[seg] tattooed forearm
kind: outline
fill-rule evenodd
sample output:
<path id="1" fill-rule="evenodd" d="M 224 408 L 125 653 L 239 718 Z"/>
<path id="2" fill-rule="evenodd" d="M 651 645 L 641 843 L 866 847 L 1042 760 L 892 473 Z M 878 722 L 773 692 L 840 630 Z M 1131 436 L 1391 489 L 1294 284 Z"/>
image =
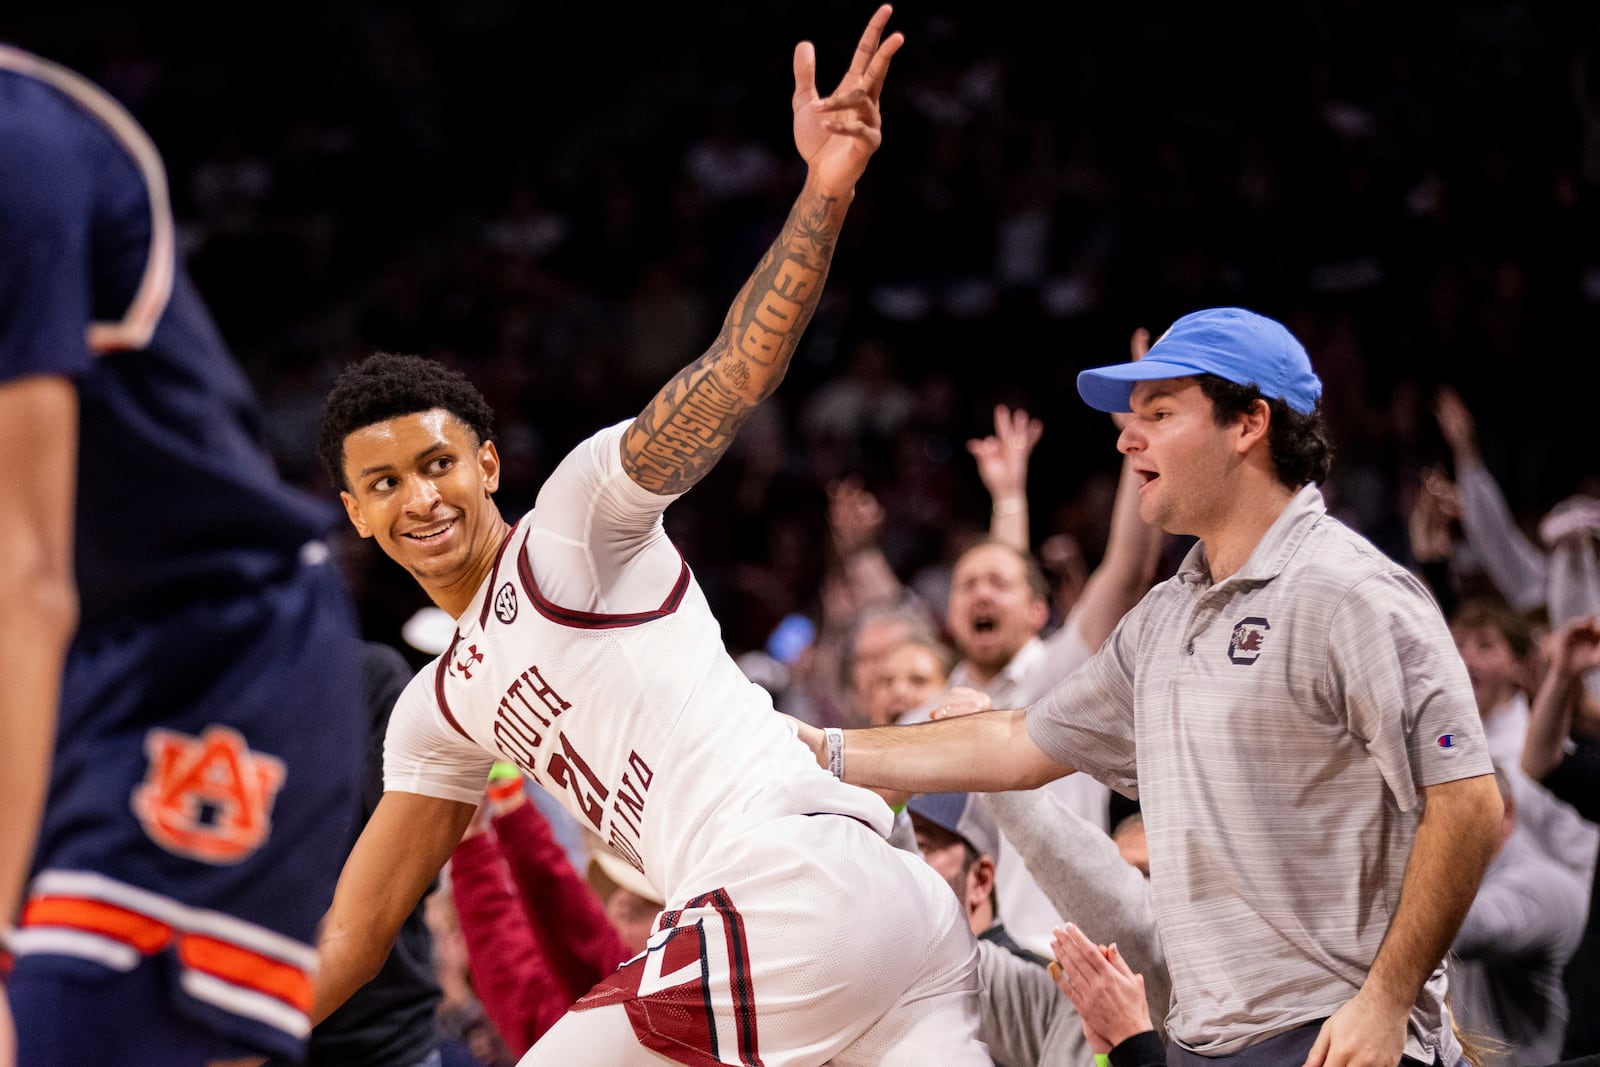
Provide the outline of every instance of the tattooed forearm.
<path id="1" fill-rule="evenodd" d="M 622 440 L 622 463 L 633 481 L 661 495 L 682 492 L 700 480 L 726 451 L 750 408 L 770 395 L 782 379 L 799 340 L 817 305 L 847 203 L 808 189 L 794 207 L 783 229 L 731 305 L 718 337 L 707 352 L 671 380 L 638 417 Z"/>
<path id="2" fill-rule="evenodd" d="M 795 348 L 815 309 L 833 252 L 843 209 L 834 199 L 817 196 L 797 202 L 779 238 L 768 251 L 731 306 L 716 351 L 724 341 L 754 364 L 752 384 L 758 401 L 771 393 L 781 380 Z"/>
<path id="3" fill-rule="evenodd" d="M 622 440 L 622 464 L 632 480 L 649 491 L 669 495 L 685 491 L 703 477 L 727 449 L 751 406 L 723 382 L 709 354 L 676 375 L 632 424 Z"/>

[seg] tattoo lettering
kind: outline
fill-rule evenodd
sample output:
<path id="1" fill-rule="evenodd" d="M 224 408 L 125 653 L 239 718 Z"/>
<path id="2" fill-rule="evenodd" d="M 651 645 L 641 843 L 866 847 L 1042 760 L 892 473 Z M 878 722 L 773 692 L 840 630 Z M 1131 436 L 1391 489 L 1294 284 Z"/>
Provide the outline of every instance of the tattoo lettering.
<path id="1" fill-rule="evenodd" d="M 707 367 L 705 358 L 680 373 L 636 420 L 623 440 L 623 463 L 633 481 L 650 491 L 665 494 L 680 492 L 696 482 L 722 455 L 749 409 L 739 394 L 725 386 L 717 373 Z"/>
<path id="2" fill-rule="evenodd" d="M 647 490 L 665 495 L 682 492 L 703 478 L 726 451 L 749 410 L 777 388 L 820 296 L 843 213 L 835 199 L 815 196 L 795 206 L 777 241 L 767 252 L 731 306 L 718 339 L 703 356 L 672 379 L 637 418 L 622 441 L 622 464 L 632 480 Z"/>

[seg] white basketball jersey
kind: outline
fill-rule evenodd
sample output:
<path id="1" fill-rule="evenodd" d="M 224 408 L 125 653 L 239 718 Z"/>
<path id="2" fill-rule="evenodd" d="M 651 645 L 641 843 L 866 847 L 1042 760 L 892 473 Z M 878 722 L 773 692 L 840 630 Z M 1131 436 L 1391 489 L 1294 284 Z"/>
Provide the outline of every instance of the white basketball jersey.
<path id="1" fill-rule="evenodd" d="M 672 499 L 636 486 L 620 466 L 619 443 L 627 423 L 619 423 L 587 439 L 570 453 L 544 485 L 531 512 L 515 525 L 445 652 L 415 677 L 397 703 L 385 744 L 385 788 L 477 804 L 494 760 L 512 760 L 561 802 L 574 817 L 636 865 L 668 903 L 695 890 L 695 869 L 718 843 L 779 816 L 828 812 L 856 817 L 887 837 L 892 815 L 877 794 L 840 783 L 818 766 L 789 723 L 774 712 L 768 691 L 747 680 L 723 647 L 719 627 L 689 567 L 667 537 L 660 516 Z"/>

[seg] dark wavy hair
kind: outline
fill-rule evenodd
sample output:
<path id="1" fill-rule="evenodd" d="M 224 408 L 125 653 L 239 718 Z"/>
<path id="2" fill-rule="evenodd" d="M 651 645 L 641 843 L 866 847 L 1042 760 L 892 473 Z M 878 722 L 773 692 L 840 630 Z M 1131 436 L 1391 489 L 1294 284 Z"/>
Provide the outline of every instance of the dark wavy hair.
<path id="1" fill-rule="evenodd" d="M 1214 422 L 1218 427 L 1225 426 L 1251 411 L 1256 400 L 1265 400 L 1270 408 L 1269 451 L 1278 478 L 1288 488 L 1296 490 L 1308 483 L 1323 483 L 1328 475 L 1333 453 L 1320 403 L 1308 414 L 1296 411 L 1280 398 L 1265 398 L 1257 386 L 1237 384 L 1215 375 L 1203 374 L 1196 377 L 1204 394 L 1212 402 Z"/>
<path id="2" fill-rule="evenodd" d="M 494 413 L 483 396 L 463 375 L 436 361 L 416 356 L 379 352 L 346 367 L 337 378 L 325 402 L 319 437 L 319 457 L 335 489 L 349 489 L 343 470 L 345 441 L 352 432 L 397 416 L 442 409 L 459 418 L 476 436 L 479 444 L 492 438 Z"/>

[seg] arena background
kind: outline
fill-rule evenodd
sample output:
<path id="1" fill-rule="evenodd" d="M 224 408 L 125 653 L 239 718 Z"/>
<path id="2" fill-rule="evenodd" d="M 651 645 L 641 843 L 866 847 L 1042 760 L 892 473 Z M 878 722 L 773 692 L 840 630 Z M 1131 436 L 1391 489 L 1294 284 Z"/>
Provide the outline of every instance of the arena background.
<path id="1" fill-rule="evenodd" d="M 956 538 L 986 523 L 987 504 L 963 442 L 988 430 L 994 402 L 1020 403 L 1046 423 L 1030 484 L 1035 541 L 1069 531 L 1092 560 L 1100 550 L 1116 458 L 1108 422 L 1079 403 L 1071 382 L 1079 367 L 1125 358 L 1129 333 L 1207 304 L 1240 303 L 1289 322 L 1324 376 L 1338 456 L 1328 495 L 1342 516 L 1405 560 L 1405 511 L 1421 470 L 1447 455 L 1429 409 L 1437 384 L 1457 385 L 1478 419 L 1489 465 L 1527 525 L 1596 470 L 1595 370 L 1600 328 L 1600 37 L 1592 5 L 1391 2 L 1013 6 L 906 2 L 892 23 L 909 37 L 885 90 L 885 141 L 853 206 L 826 299 L 779 394 L 712 478 L 669 512 L 668 524 L 707 587 L 735 651 L 758 646 L 785 613 L 818 611 L 827 482 L 859 473 L 889 509 L 884 545 L 902 578 L 936 574 Z M 499 411 L 507 514 L 519 514 L 551 463 L 586 432 L 635 413 L 657 385 L 708 344 L 735 289 L 776 230 L 800 182 L 787 115 L 792 44 L 814 38 L 830 86 L 870 5 L 476 3 L 443 4 L 7 5 L 0 36 L 82 70 L 118 96 L 148 127 L 166 156 L 190 268 L 262 397 L 271 443 L 286 473 L 326 494 L 313 451 L 320 397 L 338 366 L 375 348 L 419 352 L 457 363 L 482 384 Z M 397 568 L 356 566 L 369 635 L 392 642 L 421 595 Z"/>

